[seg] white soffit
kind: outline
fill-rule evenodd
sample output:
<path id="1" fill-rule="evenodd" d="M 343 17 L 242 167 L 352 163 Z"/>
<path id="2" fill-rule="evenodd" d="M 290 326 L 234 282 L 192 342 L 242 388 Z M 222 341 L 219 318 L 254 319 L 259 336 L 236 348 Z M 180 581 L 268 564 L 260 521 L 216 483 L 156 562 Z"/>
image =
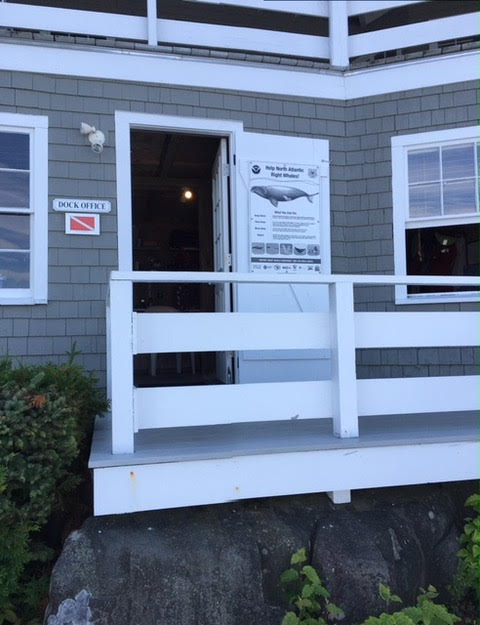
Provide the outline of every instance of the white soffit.
<path id="1" fill-rule="evenodd" d="M 478 79 L 478 51 L 467 52 L 349 71 L 343 73 L 331 70 L 317 71 L 200 59 L 189 57 L 168 56 L 154 53 L 125 50 L 90 49 L 10 43 L 0 43 L 0 70 L 8 70 L 77 77 L 114 80 L 191 87 L 231 90 L 274 95 L 345 100 L 432 86 Z"/>

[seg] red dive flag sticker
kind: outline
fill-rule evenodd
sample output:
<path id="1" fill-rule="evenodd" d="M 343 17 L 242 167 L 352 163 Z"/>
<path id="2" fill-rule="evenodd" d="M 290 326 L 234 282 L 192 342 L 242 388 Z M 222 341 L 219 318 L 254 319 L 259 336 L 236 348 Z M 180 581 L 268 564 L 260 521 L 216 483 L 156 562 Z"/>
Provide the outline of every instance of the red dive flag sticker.
<path id="1" fill-rule="evenodd" d="M 70 213 L 65 213 L 65 233 L 68 234 L 91 235 L 100 235 L 100 214 Z"/>

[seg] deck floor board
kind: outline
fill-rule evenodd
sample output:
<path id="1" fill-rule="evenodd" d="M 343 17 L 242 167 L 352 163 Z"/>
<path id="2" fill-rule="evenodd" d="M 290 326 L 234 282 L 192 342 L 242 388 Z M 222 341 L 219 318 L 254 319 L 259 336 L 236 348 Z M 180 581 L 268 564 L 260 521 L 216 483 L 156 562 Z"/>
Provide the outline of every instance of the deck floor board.
<path id="1" fill-rule="evenodd" d="M 111 422 L 109 417 L 99 418 L 96 425 L 89 464 L 90 468 L 96 468 L 228 458 L 238 456 L 316 451 L 323 450 L 441 443 L 445 444 L 479 440 L 479 424 L 477 411 L 361 417 L 359 438 L 338 438 L 333 435 L 331 419 L 318 419 L 279 421 L 143 430 L 135 434 L 135 454 L 113 454 L 111 452 Z"/>

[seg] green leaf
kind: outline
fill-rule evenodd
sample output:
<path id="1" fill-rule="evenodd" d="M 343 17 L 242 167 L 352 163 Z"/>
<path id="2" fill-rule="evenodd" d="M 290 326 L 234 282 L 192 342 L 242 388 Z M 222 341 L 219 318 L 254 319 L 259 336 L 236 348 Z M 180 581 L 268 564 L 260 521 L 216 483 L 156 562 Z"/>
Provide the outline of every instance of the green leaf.
<path id="1" fill-rule="evenodd" d="M 381 598 L 386 601 L 389 601 L 391 596 L 391 592 L 390 588 L 382 583 L 379 583 L 379 593 Z"/>
<path id="2" fill-rule="evenodd" d="M 388 602 L 390 601 L 400 603 L 402 603 L 402 599 L 397 595 L 393 594 L 392 593 L 391 589 L 387 586 L 381 583 L 379 583 L 379 593 L 381 598 Z"/>
<path id="3" fill-rule="evenodd" d="M 300 621 L 300 620 L 297 615 L 293 612 L 287 612 L 284 617 L 282 621 L 281 625 L 299 625 Z"/>
<path id="4" fill-rule="evenodd" d="M 8 608 L 6 608 L 3 613 L 3 618 L 8 622 L 13 624 L 18 623 L 19 620 L 18 617 L 12 609 Z"/>
<path id="5" fill-rule="evenodd" d="M 339 620 L 344 618 L 345 614 L 343 610 L 334 604 L 332 603 L 328 603 L 326 607 L 329 614 L 332 617 Z"/>
<path id="6" fill-rule="evenodd" d="M 290 563 L 293 565 L 296 564 L 302 564 L 307 561 L 306 548 L 302 548 L 296 552 L 292 555 Z"/>
<path id="7" fill-rule="evenodd" d="M 321 584 L 321 581 L 316 571 L 313 567 L 309 565 L 305 565 L 301 570 L 302 574 L 306 576 L 308 580 L 314 584 Z"/>
<path id="8" fill-rule="evenodd" d="M 299 579 L 299 572 L 296 570 L 291 568 L 286 570 L 281 574 L 280 581 L 285 584 L 291 583 Z"/>

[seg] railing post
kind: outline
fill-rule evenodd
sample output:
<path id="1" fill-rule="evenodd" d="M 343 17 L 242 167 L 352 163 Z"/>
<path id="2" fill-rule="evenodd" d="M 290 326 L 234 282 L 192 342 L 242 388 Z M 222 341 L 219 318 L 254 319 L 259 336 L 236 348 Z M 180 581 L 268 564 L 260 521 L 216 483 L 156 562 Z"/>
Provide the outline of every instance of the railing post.
<path id="1" fill-rule="evenodd" d="M 358 423 L 357 390 L 355 359 L 354 309 L 353 296 L 353 284 L 346 282 L 337 282 L 329 286 L 330 316 L 331 348 L 332 376 L 332 399 L 334 434 L 339 437 L 355 437 L 359 435 Z"/>
<path id="2" fill-rule="evenodd" d="M 331 0 L 328 2 L 329 12 L 329 38 L 330 60 L 331 66 L 342 68 L 347 68 L 349 64 L 348 33 L 348 5 L 347 0 Z"/>
<path id="3" fill-rule="evenodd" d="M 111 310 L 110 297 L 110 288 L 108 288 L 107 296 L 106 301 L 106 334 L 106 379 L 107 399 L 111 401 L 112 395 L 111 368 L 112 359 L 111 358 L 111 319 L 110 314 Z"/>
<path id="4" fill-rule="evenodd" d="M 133 336 L 132 317 L 133 313 L 132 290 L 132 282 L 127 280 L 110 280 L 110 345 L 112 428 L 112 453 L 134 453 L 134 447 L 133 381 Z"/>
<path id="5" fill-rule="evenodd" d="M 157 0 L 147 0 L 147 26 L 148 36 L 147 34 L 148 45 L 153 46 L 157 46 L 158 42 L 157 25 Z"/>

